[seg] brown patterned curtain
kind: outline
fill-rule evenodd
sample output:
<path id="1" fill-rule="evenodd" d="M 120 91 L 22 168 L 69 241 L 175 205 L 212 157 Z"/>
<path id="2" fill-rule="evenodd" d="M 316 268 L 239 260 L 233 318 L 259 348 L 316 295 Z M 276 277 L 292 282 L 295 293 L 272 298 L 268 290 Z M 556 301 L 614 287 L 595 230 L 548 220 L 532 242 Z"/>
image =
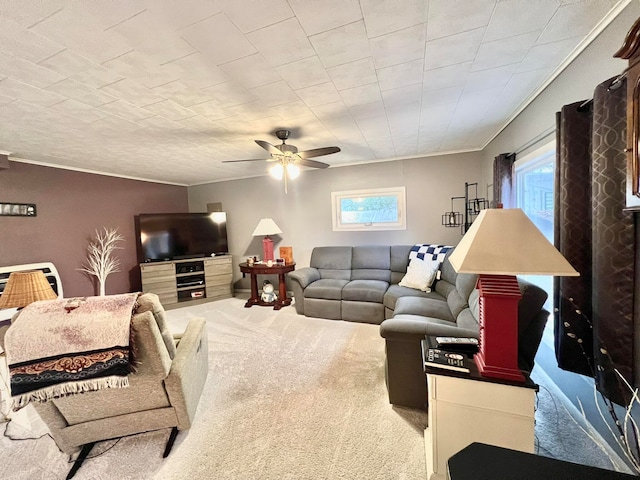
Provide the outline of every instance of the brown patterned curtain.
<path id="1" fill-rule="evenodd" d="M 635 231 L 633 214 L 625 212 L 626 142 L 626 85 L 610 91 L 611 78 L 596 88 L 592 105 L 577 103 L 564 106 L 558 115 L 557 132 L 556 201 L 555 236 L 556 246 L 580 273 L 581 277 L 557 277 L 554 283 L 556 357 L 560 368 L 595 377 L 597 388 L 615 403 L 626 404 L 629 399 L 626 390 L 613 369 L 617 370 L 633 385 L 633 352 L 634 330 L 633 326 Z"/>
<path id="2" fill-rule="evenodd" d="M 493 168 L 493 198 L 494 206 L 502 204 L 504 208 L 515 208 L 515 199 L 514 195 L 515 191 L 513 187 L 513 175 L 515 159 L 516 159 L 515 153 L 505 153 L 495 156 Z"/>

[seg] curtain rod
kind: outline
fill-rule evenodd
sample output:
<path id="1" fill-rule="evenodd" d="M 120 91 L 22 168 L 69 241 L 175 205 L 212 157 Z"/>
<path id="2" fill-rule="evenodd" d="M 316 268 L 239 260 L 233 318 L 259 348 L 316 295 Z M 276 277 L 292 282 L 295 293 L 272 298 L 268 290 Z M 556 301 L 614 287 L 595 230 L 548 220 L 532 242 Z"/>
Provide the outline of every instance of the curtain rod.
<path id="1" fill-rule="evenodd" d="M 622 86 L 622 79 L 626 78 L 627 72 L 629 68 L 627 68 L 620 74 L 614 79 L 612 81 L 607 88 L 607 92 L 608 91 L 616 90 Z M 586 100 L 577 107 L 577 110 L 581 112 L 586 110 L 590 107 L 593 102 L 593 99 Z"/>
<path id="2" fill-rule="evenodd" d="M 540 134 L 539 135 L 517 149 L 515 150 L 514 154 L 517 156 L 526 150 L 530 148 L 538 143 L 542 141 L 551 135 L 555 134 L 556 127 L 552 126 L 547 129 Z"/>

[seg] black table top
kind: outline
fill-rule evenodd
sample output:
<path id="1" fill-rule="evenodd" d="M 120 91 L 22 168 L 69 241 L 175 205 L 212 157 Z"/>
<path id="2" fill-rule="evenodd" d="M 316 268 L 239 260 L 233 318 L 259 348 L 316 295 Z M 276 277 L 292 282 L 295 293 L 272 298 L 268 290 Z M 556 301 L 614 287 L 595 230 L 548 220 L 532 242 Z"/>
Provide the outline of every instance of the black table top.
<path id="1" fill-rule="evenodd" d="M 598 468 L 563 461 L 532 454 L 480 443 L 473 443 L 448 459 L 449 478 L 453 480 L 543 480 L 624 480 L 640 478 L 636 476 Z"/>

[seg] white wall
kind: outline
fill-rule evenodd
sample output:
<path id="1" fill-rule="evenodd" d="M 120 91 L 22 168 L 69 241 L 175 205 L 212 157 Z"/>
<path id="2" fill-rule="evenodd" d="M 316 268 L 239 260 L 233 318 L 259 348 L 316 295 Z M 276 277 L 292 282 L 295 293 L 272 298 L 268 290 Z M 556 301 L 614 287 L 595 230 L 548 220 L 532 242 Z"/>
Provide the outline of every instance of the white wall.
<path id="1" fill-rule="evenodd" d="M 283 232 L 280 239 L 274 239 L 276 257 L 279 245 L 293 246 L 294 261 L 300 266 L 308 266 L 312 247 L 331 245 L 397 244 L 432 243 L 457 244 L 461 237 L 459 228 L 446 228 L 441 225 L 441 215 L 450 209 L 450 197 L 464 194 L 464 182 L 478 182 L 481 174 L 480 153 L 463 154 L 376 163 L 363 165 L 303 171 L 299 177 L 290 183 L 288 194 L 284 194 L 283 183 L 266 176 L 189 187 L 189 208 L 191 212 L 206 211 L 207 203 L 221 202 L 227 215 L 230 252 L 234 257 L 235 271 L 234 276 L 237 280 L 240 276 L 237 264 L 249 255 L 262 255 L 262 239 L 251 235 L 260 219 L 266 217 L 272 218 Z M 332 232 L 331 209 L 331 191 L 405 186 L 407 198 L 407 231 L 348 232 Z M 266 170 L 266 164 L 256 163 L 256 169 Z"/>
<path id="2" fill-rule="evenodd" d="M 543 133 L 555 127 L 555 114 L 563 105 L 592 98 L 595 87 L 604 81 L 621 73 L 628 66 L 628 61 L 614 58 L 613 54 L 621 47 L 627 33 L 640 14 L 640 1 L 634 0 L 618 16 L 543 92 L 491 142 L 483 150 L 483 180 L 487 185 L 492 183 L 492 167 L 494 158 L 499 154 L 517 151 Z M 529 149 L 521 152 L 520 157 L 537 146 L 532 145 Z M 548 136 L 545 141 L 553 140 L 554 136 Z"/>

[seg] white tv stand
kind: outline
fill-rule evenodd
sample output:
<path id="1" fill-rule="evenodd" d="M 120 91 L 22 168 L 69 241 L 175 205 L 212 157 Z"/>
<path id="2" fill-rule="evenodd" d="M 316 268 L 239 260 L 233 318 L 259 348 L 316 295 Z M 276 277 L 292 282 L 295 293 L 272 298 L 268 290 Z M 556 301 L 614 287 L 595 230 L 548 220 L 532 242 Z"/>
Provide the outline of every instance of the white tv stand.
<path id="1" fill-rule="evenodd" d="M 159 262 L 145 263 L 140 264 L 142 287 L 142 292 L 149 292 L 157 294 L 161 302 L 166 309 L 198 304 L 232 297 L 232 255 L 221 255 L 220 256 L 191 258 Z"/>

